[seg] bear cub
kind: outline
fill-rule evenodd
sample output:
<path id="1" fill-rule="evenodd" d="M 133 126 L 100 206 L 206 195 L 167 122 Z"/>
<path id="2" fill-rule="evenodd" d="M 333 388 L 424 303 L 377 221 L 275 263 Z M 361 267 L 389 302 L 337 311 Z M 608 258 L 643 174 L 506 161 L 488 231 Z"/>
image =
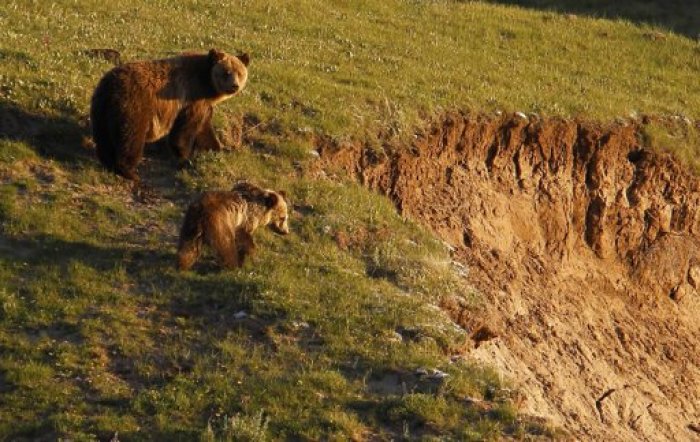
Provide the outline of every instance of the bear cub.
<path id="1" fill-rule="evenodd" d="M 189 270 L 201 254 L 205 243 L 215 250 L 222 266 L 229 269 L 241 267 L 248 256 L 256 249 L 252 235 L 257 228 L 269 225 L 274 232 L 285 235 L 289 233 L 286 194 L 282 191 L 263 189 L 247 182 L 242 182 L 235 185 L 232 191 L 207 191 L 189 205 L 181 229 L 178 250 L 178 270 Z"/>
<path id="2" fill-rule="evenodd" d="M 115 67 L 103 76 L 93 93 L 90 114 L 93 136 L 97 149 L 98 158 L 104 166 L 127 179 L 138 180 L 136 168 L 142 157 L 145 144 L 165 138 L 183 163 L 189 161 L 195 148 L 206 150 L 219 150 L 222 146 L 216 137 L 211 121 L 214 105 L 235 95 L 244 88 L 247 80 L 249 59 L 247 54 L 235 56 L 213 49 L 207 54 L 189 53 L 166 59 L 128 63 Z"/>

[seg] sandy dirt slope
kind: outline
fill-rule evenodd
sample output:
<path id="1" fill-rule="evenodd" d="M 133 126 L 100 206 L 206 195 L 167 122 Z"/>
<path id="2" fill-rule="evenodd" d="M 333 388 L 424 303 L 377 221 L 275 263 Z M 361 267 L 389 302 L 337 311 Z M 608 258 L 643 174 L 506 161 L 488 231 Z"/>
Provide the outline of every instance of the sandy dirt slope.
<path id="1" fill-rule="evenodd" d="M 526 397 L 522 411 L 547 417 L 581 440 L 700 440 L 700 182 L 669 157 L 640 149 L 637 124 L 623 123 L 609 127 L 573 121 L 528 119 L 515 116 L 494 118 L 453 113 L 427 124 L 410 146 L 385 146 L 384 150 L 353 142 L 317 141 L 324 169 L 328 171 L 344 170 L 369 187 L 390 196 L 402 213 L 426 224 L 455 248 L 454 257 L 469 268 L 468 280 L 491 301 L 491 327 L 499 335 L 470 350 L 470 357 L 495 365 L 521 388 Z M 443 302 L 456 321 L 471 326 L 457 302 Z"/>

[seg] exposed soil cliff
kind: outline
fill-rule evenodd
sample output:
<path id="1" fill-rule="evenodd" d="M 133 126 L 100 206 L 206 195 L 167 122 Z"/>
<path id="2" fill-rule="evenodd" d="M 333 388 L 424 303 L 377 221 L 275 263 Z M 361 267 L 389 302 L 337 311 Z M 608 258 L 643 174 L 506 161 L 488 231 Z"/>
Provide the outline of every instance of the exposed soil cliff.
<path id="1" fill-rule="evenodd" d="M 621 124 L 611 127 L 556 119 L 494 118 L 453 113 L 433 122 L 407 147 L 380 150 L 357 143 L 339 144 L 320 139 L 318 148 L 326 170 L 344 169 L 368 187 L 389 195 L 402 213 L 428 225 L 455 248 L 454 256 L 469 268 L 468 280 L 492 302 L 494 323 L 490 325 L 500 335 L 471 350 L 470 356 L 497 366 L 520 386 L 527 397 L 524 411 L 547 417 L 582 440 L 699 440 L 700 417 L 700 181 L 667 156 L 641 149 L 636 124 Z M 444 306 L 459 323 L 464 316 L 458 304 L 445 298 Z"/>

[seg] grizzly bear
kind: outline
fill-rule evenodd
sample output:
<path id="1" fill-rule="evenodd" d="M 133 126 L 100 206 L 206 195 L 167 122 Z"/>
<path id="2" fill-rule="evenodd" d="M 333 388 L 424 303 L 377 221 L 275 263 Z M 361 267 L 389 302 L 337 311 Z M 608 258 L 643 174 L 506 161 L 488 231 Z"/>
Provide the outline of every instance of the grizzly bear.
<path id="1" fill-rule="evenodd" d="M 91 124 L 98 157 L 104 166 L 127 179 L 139 180 L 136 168 L 142 157 L 145 144 L 165 138 L 182 162 L 188 162 L 195 148 L 210 150 L 222 149 L 216 136 L 211 121 L 214 105 L 233 96 L 243 89 L 247 81 L 249 58 L 247 54 L 235 56 L 213 49 L 207 54 L 197 54 L 189 53 L 167 59 L 128 63 L 115 67 L 104 75 L 95 89 L 91 104 Z"/>
<path id="2" fill-rule="evenodd" d="M 285 235 L 289 233 L 286 194 L 282 191 L 263 189 L 247 182 L 243 182 L 235 185 L 232 191 L 207 191 L 190 204 L 187 210 L 180 234 L 178 250 L 178 270 L 189 270 L 202 252 L 203 243 L 207 244 L 215 250 L 222 265 L 230 269 L 242 266 L 247 256 L 251 255 L 255 248 L 252 234 L 259 227 L 269 225 L 275 232 Z"/>

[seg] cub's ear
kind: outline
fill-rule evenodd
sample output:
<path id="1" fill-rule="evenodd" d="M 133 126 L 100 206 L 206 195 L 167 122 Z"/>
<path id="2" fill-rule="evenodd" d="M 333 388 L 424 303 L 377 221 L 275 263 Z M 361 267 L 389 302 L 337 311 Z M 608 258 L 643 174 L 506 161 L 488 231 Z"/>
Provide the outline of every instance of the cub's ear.
<path id="1" fill-rule="evenodd" d="M 237 57 L 246 67 L 248 66 L 250 61 L 250 57 L 248 53 L 242 53 L 244 54 L 237 55 Z"/>
<path id="2" fill-rule="evenodd" d="M 215 63 L 221 60 L 226 56 L 223 52 L 219 51 L 216 49 L 211 49 L 208 54 L 208 55 L 210 62 Z"/>
<path id="3" fill-rule="evenodd" d="M 266 192 L 262 189 L 246 181 L 238 181 L 234 186 L 232 190 L 236 192 L 240 193 L 250 200 L 255 199 L 265 198 Z"/>
<path id="4" fill-rule="evenodd" d="M 234 185 L 232 189 L 233 191 L 237 191 L 241 192 L 250 191 L 250 189 L 254 187 L 254 186 L 247 181 L 239 181 L 234 184 Z"/>
<path id="5" fill-rule="evenodd" d="M 268 192 L 266 196 L 265 197 L 265 203 L 266 207 L 271 208 L 277 205 L 279 201 L 280 196 L 277 193 L 273 192 Z"/>
<path id="6" fill-rule="evenodd" d="M 288 197 L 287 193 L 283 190 L 280 190 L 276 192 L 286 201 L 288 201 Z"/>

